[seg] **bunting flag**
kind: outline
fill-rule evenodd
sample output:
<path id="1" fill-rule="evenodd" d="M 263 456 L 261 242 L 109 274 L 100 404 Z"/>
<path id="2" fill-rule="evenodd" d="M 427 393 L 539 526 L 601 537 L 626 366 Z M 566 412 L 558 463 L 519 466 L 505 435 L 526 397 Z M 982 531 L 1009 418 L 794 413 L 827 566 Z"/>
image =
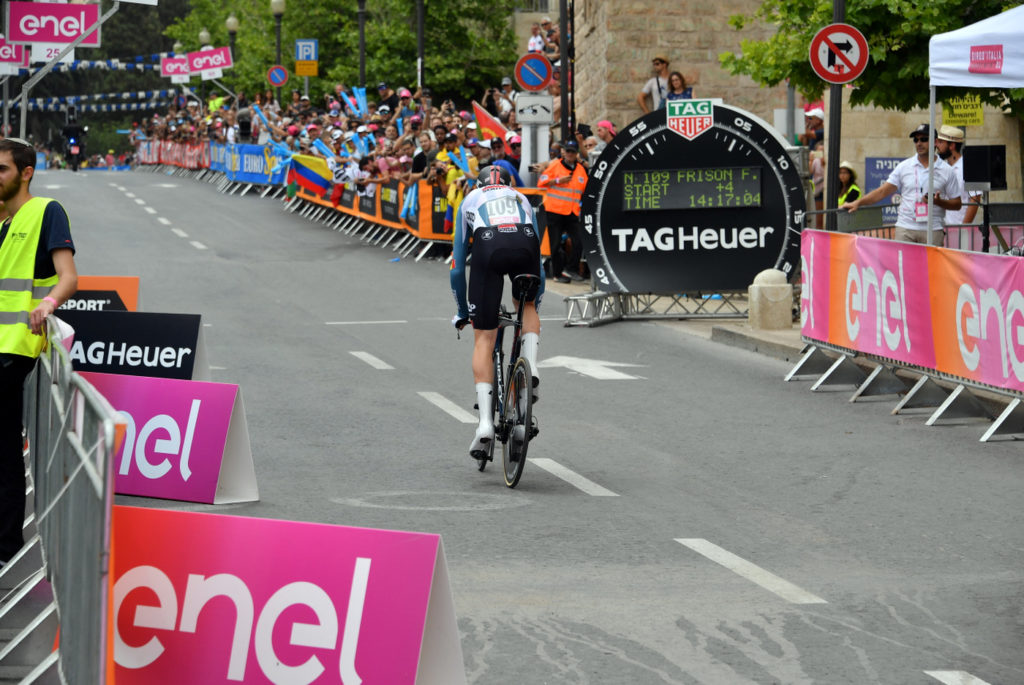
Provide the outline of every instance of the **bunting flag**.
<path id="1" fill-rule="evenodd" d="M 473 101 L 473 108 L 479 133 L 480 139 L 491 139 L 496 137 L 504 140 L 507 130 L 498 120 L 493 117 L 481 106 L 477 102 Z"/>
<path id="2" fill-rule="evenodd" d="M 291 163 L 288 173 L 287 179 L 289 183 L 294 182 L 300 187 L 320 196 L 331 189 L 331 174 L 323 158 L 309 155 L 294 154 L 291 158 Z"/>
<path id="3" fill-rule="evenodd" d="M 89 69 L 95 69 L 117 71 L 160 71 L 160 64 L 148 64 L 140 62 L 126 63 L 116 59 L 95 61 L 85 60 L 76 60 L 69 63 L 57 63 L 51 67 L 50 71 L 63 73 Z M 19 69 L 19 75 L 29 75 L 38 71 L 30 69 Z"/>
<path id="4" fill-rule="evenodd" d="M 172 98 L 178 95 L 178 89 L 162 89 L 164 90 L 132 91 L 83 95 L 57 96 L 42 98 L 30 98 L 28 102 L 39 107 L 47 107 L 54 104 L 72 104 L 108 100 L 145 100 L 159 98 Z M 20 106 L 20 99 L 12 101 L 11 105 L 14 109 Z"/>

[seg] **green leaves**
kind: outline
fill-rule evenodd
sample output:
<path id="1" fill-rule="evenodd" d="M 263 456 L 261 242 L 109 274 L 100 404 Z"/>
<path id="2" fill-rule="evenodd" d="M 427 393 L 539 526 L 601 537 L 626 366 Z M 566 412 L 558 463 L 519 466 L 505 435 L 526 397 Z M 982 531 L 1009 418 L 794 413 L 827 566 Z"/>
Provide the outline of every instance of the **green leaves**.
<path id="1" fill-rule="evenodd" d="M 905 0 L 858 0 L 847 4 L 846 22 L 856 27 L 868 38 L 870 58 L 865 74 L 852 83 L 855 87 L 850 99 L 851 105 L 871 105 L 904 111 L 928 105 L 928 43 L 931 35 L 951 31 L 1000 13 L 1018 2 L 1004 6 L 1004 0 L 975 0 L 968 4 L 960 0 L 930 0 L 926 2 L 909 2 Z M 738 30 L 760 21 L 776 26 L 776 34 L 764 41 L 742 40 L 740 54 L 724 53 L 719 57 L 723 67 L 732 74 L 748 76 L 762 85 L 773 86 L 787 79 L 809 100 L 819 100 L 827 84 L 813 73 L 808 60 L 808 48 L 815 33 L 832 22 L 832 3 L 819 0 L 764 0 L 752 17 L 735 16 L 729 22 Z M 982 92 L 982 100 L 1018 117 L 1024 117 L 1022 90 Z M 965 93 L 967 89 L 943 89 L 950 95 Z"/>

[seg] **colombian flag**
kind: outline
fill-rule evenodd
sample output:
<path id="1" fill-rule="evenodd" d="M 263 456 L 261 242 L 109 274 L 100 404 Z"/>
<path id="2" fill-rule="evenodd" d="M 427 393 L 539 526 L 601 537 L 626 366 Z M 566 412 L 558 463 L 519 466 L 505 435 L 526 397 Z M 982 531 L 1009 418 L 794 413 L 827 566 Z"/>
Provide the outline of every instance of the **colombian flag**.
<path id="1" fill-rule="evenodd" d="M 287 178 L 288 184 L 295 183 L 300 187 L 313 193 L 319 197 L 331 189 L 331 174 L 323 158 L 307 155 L 296 154 L 292 156 Z"/>
<path id="2" fill-rule="evenodd" d="M 484 108 L 474 101 L 473 108 L 478 128 L 480 138 L 489 140 L 496 137 L 505 140 L 506 128 L 496 119 L 489 114 Z"/>

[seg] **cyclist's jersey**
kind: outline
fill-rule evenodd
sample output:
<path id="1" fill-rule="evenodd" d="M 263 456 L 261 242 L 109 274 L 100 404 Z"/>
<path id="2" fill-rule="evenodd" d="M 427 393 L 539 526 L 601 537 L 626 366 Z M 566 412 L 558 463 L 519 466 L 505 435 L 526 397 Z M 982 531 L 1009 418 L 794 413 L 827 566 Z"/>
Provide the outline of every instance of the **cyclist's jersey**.
<path id="1" fill-rule="evenodd" d="M 536 217 L 532 207 L 524 196 L 513 188 L 501 184 L 476 188 L 465 197 L 457 212 L 454 225 L 453 248 L 450 280 L 452 291 L 456 301 L 460 318 L 470 318 L 471 309 L 467 297 L 465 267 L 470 251 L 471 240 L 476 237 L 478 244 L 485 235 L 490 239 L 497 238 L 502 247 L 526 249 L 535 263 L 525 264 L 519 273 L 535 273 L 542 278 L 536 301 L 538 305 L 544 288 L 543 273 L 540 263 L 540 240 Z M 487 267 L 474 258 L 474 264 L 478 269 Z M 497 295 L 500 300 L 500 284 Z"/>

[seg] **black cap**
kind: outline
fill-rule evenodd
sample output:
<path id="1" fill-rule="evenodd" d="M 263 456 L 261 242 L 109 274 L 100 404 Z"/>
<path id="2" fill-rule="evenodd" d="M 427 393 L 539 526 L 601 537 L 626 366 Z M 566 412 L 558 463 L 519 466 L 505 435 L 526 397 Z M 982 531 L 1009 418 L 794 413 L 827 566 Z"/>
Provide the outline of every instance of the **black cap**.
<path id="1" fill-rule="evenodd" d="M 574 140 L 568 140 L 561 146 L 565 152 L 569 150 L 578 152 L 579 149 L 578 142 Z"/>
<path id="2" fill-rule="evenodd" d="M 457 142 L 458 139 L 455 133 L 448 133 L 444 138 L 444 142 Z"/>
<path id="3" fill-rule="evenodd" d="M 908 135 L 912 138 L 920 134 L 928 135 L 930 129 L 928 123 L 922 123 Z"/>
<path id="4" fill-rule="evenodd" d="M 378 90 L 387 89 L 388 87 L 386 83 L 385 82 L 381 82 L 377 85 Z"/>

